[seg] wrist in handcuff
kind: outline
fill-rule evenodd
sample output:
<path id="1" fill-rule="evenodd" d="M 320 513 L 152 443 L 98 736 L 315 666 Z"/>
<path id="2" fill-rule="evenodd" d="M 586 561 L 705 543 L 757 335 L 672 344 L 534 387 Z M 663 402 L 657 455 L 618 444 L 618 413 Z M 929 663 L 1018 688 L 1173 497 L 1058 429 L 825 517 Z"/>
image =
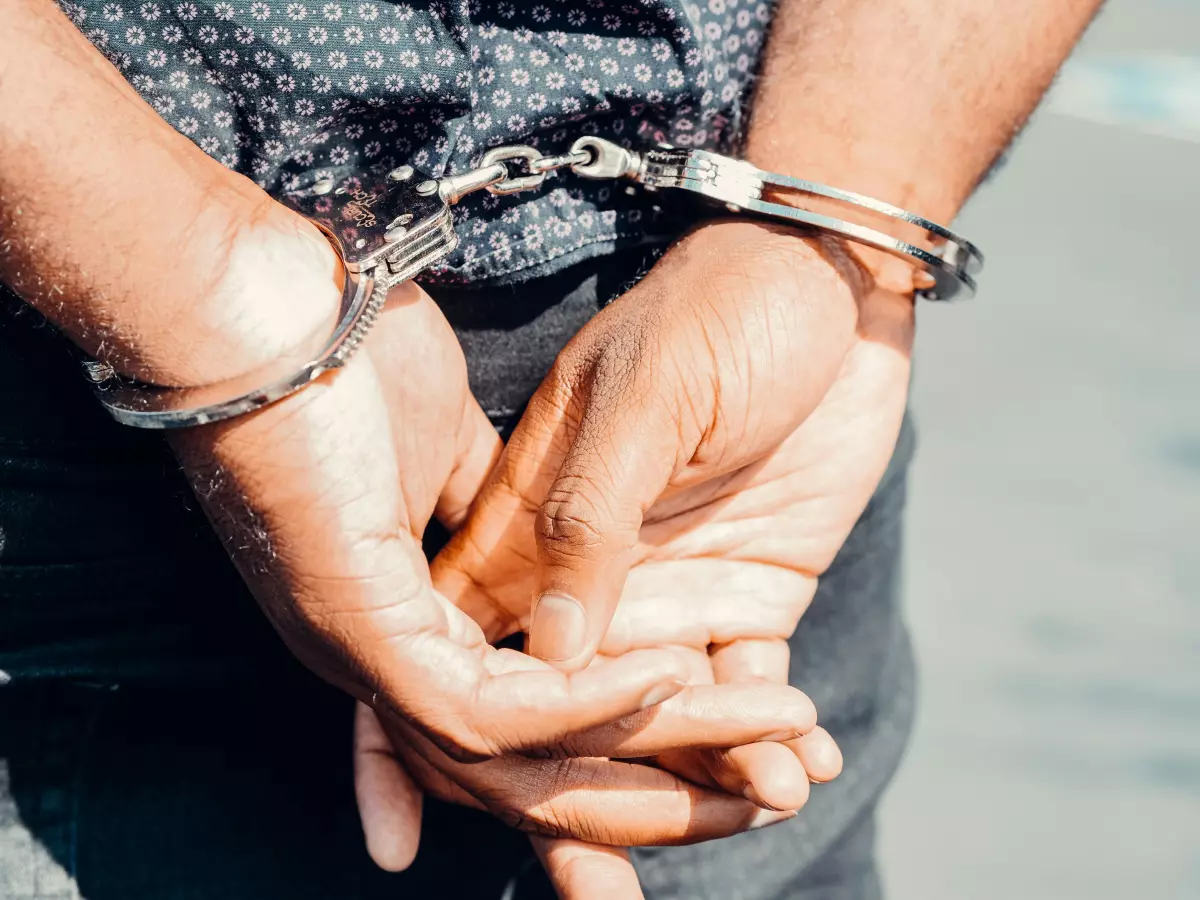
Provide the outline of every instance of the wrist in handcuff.
<path id="1" fill-rule="evenodd" d="M 190 217 L 186 244 L 168 261 L 134 272 L 109 322 L 105 326 L 85 325 L 75 337 L 79 344 L 98 358 L 97 367 L 145 384 L 187 389 L 245 376 L 279 358 L 313 351 L 329 333 L 335 319 L 344 276 L 338 255 L 316 226 L 267 198 L 244 200 L 214 191 L 210 204 Z"/>
<path id="2" fill-rule="evenodd" d="M 409 279 L 445 257 L 456 244 L 448 202 L 438 193 L 438 184 L 405 165 L 388 173 L 368 175 L 344 167 L 283 198 L 289 208 L 276 207 L 293 229 L 290 233 L 276 221 L 276 231 L 289 235 L 285 246 L 298 247 L 297 239 L 306 237 L 316 272 L 304 267 L 289 268 L 286 263 L 300 259 L 289 252 L 273 262 L 285 264 L 282 273 L 264 272 L 266 257 L 241 251 L 229 258 L 257 264 L 252 277 L 232 279 L 236 286 L 266 280 L 272 285 L 317 286 L 318 298 L 323 300 L 331 269 L 341 272 L 333 315 L 318 307 L 327 326 L 279 356 L 277 343 L 266 364 L 217 381 L 193 381 L 181 386 L 128 378 L 99 363 L 86 364 L 87 373 L 97 385 L 100 400 L 112 416 L 124 424 L 157 429 L 183 428 L 217 422 L 249 413 L 283 399 L 345 364 L 366 336 L 382 308 L 392 287 Z M 227 274 L 239 272 L 238 264 L 232 263 Z M 276 291 L 272 296 L 286 301 L 287 297 Z"/>
<path id="3" fill-rule="evenodd" d="M 583 136 L 567 152 L 549 156 L 527 145 L 496 148 L 486 153 L 477 169 L 435 180 L 404 164 L 386 173 L 333 172 L 288 197 L 289 206 L 321 227 L 347 269 L 337 326 L 319 354 L 288 376 L 272 367 L 269 382 L 257 388 L 240 381 L 197 389 L 170 390 L 150 385 L 119 385 L 101 401 L 119 421 L 143 427 L 173 428 L 218 421 L 258 409 L 305 387 L 325 372 L 344 363 L 367 332 L 383 304 L 388 288 L 412 277 L 441 260 L 458 244 L 449 207 L 468 193 L 485 189 L 502 194 L 537 188 L 550 170 L 567 169 L 585 179 L 634 181 L 647 190 L 674 189 L 753 219 L 811 231 L 833 238 L 827 262 L 841 267 L 853 294 L 875 287 L 942 300 L 972 289 L 983 258 L 976 247 L 946 227 L 884 201 L 836 187 L 759 169 L 752 163 L 701 150 L 660 149 L 637 152 L 597 137 Z M 857 245 L 896 257 L 907 273 L 873 252 L 862 252 Z M 909 260 L 931 275 L 928 287 L 916 278 Z M 849 214 L 845 220 L 831 214 L 831 205 Z M 516 175 L 510 167 L 527 167 L 529 175 Z"/>
<path id="4" fill-rule="evenodd" d="M 870 281 L 872 287 L 914 299 L 917 292 L 930 289 L 934 284 L 933 278 L 923 271 L 904 261 L 877 249 L 854 244 L 852 241 L 840 241 L 847 254 L 853 257 L 855 263 Z"/>
<path id="5" fill-rule="evenodd" d="M 914 262 L 878 248 L 843 237 L 819 233 L 808 239 L 818 245 L 831 248 L 835 243 L 846 258 L 845 263 L 854 265 L 858 271 L 856 277 L 860 291 L 866 288 L 862 280 L 869 281 L 869 289 L 879 289 L 904 296 L 915 297 L 918 292 L 932 290 L 936 283 L 932 275 Z M 838 218 L 844 215 L 844 207 L 835 200 L 805 194 L 773 193 L 769 196 L 772 201 L 804 210 Z M 922 246 L 924 236 L 919 228 L 881 216 L 874 216 L 868 211 L 860 211 L 855 220 L 898 239 L 910 241 L 917 246 Z"/>

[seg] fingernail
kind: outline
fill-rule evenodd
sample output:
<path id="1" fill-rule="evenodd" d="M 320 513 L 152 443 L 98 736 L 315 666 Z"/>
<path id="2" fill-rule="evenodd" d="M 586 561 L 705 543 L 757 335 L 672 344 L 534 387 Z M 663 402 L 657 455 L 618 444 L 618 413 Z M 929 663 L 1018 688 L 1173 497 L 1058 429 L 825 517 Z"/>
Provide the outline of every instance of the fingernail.
<path id="1" fill-rule="evenodd" d="M 642 698 L 640 708 L 645 709 L 658 705 L 676 695 L 686 687 L 686 682 L 677 679 L 659 684 L 649 690 Z"/>
<path id="2" fill-rule="evenodd" d="M 584 650 L 587 639 L 587 617 L 582 605 L 570 597 L 560 594 L 548 593 L 539 598 L 533 610 L 530 632 L 530 654 L 541 659 L 552 661 L 568 660 L 577 656 Z"/>
<path id="3" fill-rule="evenodd" d="M 772 806 L 763 801 L 752 784 L 747 784 L 743 790 L 743 796 L 749 801 L 767 811 L 779 812 L 778 808 Z M 763 827 L 761 826 L 751 826 L 754 827 Z"/>
<path id="4" fill-rule="evenodd" d="M 774 811 L 766 809 L 762 809 L 752 818 L 747 830 L 750 831 L 756 830 L 783 822 L 795 817 L 798 813 L 794 810 L 784 811 Z"/>

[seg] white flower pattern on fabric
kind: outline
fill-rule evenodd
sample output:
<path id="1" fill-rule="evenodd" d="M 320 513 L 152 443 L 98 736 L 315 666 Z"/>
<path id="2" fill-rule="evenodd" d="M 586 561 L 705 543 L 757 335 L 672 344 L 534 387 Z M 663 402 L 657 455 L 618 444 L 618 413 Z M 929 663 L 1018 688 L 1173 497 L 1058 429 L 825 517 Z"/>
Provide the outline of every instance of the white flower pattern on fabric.
<path id="1" fill-rule="evenodd" d="M 384 169 L 408 162 L 434 175 L 470 169 L 484 150 L 504 143 L 528 143 L 547 153 L 563 151 L 577 136 L 594 133 L 627 146 L 665 144 L 730 151 L 740 136 L 751 82 L 772 8 L 765 0 L 567 0 L 531 3 L 449 0 L 418 5 L 377 0 L 357 2 L 258 0 L 59 0 L 64 11 L 166 120 L 213 158 L 247 175 L 274 194 L 307 186 L 332 165 Z M 460 249 L 431 277 L 441 280 L 483 281 L 519 272 L 540 273 L 613 246 L 670 235 L 679 225 L 658 214 L 652 197 L 556 175 L 540 191 L 502 198 L 480 193 L 466 198 Z"/>

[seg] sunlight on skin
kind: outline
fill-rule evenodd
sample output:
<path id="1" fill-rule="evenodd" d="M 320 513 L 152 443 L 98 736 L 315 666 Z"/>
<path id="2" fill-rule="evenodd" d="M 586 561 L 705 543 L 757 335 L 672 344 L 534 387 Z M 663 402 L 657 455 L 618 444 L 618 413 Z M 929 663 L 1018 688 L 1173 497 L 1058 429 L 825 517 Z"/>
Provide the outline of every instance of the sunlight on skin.
<path id="1" fill-rule="evenodd" d="M 598 643 L 604 661 L 638 648 L 676 646 L 691 658 L 691 683 L 787 683 L 787 639 L 813 596 L 817 575 L 829 565 L 880 479 L 898 434 L 906 397 L 913 304 L 906 298 L 877 291 L 863 300 L 856 334 L 835 373 L 833 384 L 811 415 L 773 450 L 741 465 L 714 463 L 710 477 L 689 465 L 645 513 L 632 545 L 609 564 L 633 564 L 610 626 Z M 480 622 L 489 641 L 530 626 L 531 597 L 536 592 L 536 514 L 573 445 L 560 432 L 569 417 L 537 414 L 536 398 L 492 479 L 484 488 L 464 528 L 432 567 L 436 585 Z M 657 756 L 659 764 L 698 783 L 750 798 L 758 805 L 792 810 L 806 802 L 809 782 L 830 780 L 840 772 L 841 758 L 833 739 L 821 728 L 781 744 L 754 742 L 725 749 L 671 751 Z M 573 841 L 559 858 L 554 840 L 540 845 L 543 860 L 565 860 L 550 872 L 563 896 L 584 896 L 579 871 L 608 884 L 635 885 L 627 856 Z M 745 446 L 735 433 L 723 439 L 723 446 Z M 551 407 L 561 409 L 570 404 L 555 396 Z M 736 413 L 720 418 L 723 424 L 739 419 Z M 713 459 L 723 458 L 715 441 Z"/>

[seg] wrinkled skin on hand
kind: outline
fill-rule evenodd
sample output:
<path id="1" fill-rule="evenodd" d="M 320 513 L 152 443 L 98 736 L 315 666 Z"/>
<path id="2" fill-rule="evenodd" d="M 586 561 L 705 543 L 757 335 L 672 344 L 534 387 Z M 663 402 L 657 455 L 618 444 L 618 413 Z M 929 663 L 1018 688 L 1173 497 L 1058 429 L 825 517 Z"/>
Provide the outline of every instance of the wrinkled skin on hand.
<path id="1" fill-rule="evenodd" d="M 384 312 L 358 353 L 342 369 L 284 401 L 250 415 L 175 435 L 175 445 L 199 497 L 263 609 L 293 652 L 318 674 L 378 710 L 389 727 L 403 732 L 422 759 L 447 760 L 446 778 L 454 784 L 513 758 L 544 789 L 535 798 L 512 791 L 494 794 L 488 808 L 504 819 L 557 835 L 597 836 L 623 804 L 642 809 L 615 836 L 624 843 L 676 842 L 726 835 L 777 820 L 744 799 L 689 783 L 656 769 L 600 759 L 581 761 L 566 778 L 560 757 L 650 756 L 677 747 L 735 746 L 767 737 L 795 738 L 814 727 L 816 715 L 809 699 L 791 687 L 688 687 L 689 665 L 674 651 L 655 648 L 624 653 L 597 671 L 563 672 L 544 662 L 489 646 L 480 627 L 434 589 L 419 539 L 433 514 L 451 528 L 460 522 L 500 449 L 499 439 L 467 389 L 466 368 L 457 340 L 434 303 L 412 283 L 394 289 Z M 539 819 L 534 805 L 597 783 L 610 789 L 575 805 L 571 819 Z M 391 869 L 406 864 L 415 850 L 415 833 L 408 844 L 387 840 L 370 848 Z M 369 839 L 375 833 L 371 792 L 359 792 Z M 654 791 L 652 804 L 639 792 L 648 786 Z"/>
<path id="2" fill-rule="evenodd" d="M 831 244 L 812 245 L 789 232 L 751 222 L 709 224 L 686 237 L 633 289 L 601 312 L 570 342 L 531 401 L 469 520 L 436 562 L 433 577 L 441 590 L 493 635 L 529 626 L 532 652 L 568 671 L 585 665 L 599 647 L 631 566 L 660 548 L 659 557 L 680 554 L 667 544 L 691 533 L 693 524 L 780 475 L 768 462 L 828 393 L 856 340 L 858 270 Z M 579 635 L 541 627 L 531 604 L 547 594 L 569 596 L 586 610 L 586 629 Z M 788 505 L 758 498 L 753 510 L 765 520 Z M 793 537 L 776 531 L 785 553 L 795 554 Z M 832 537 L 823 545 L 829 558 L 841 542 Z"/>
<path id="3" fill-rule="evenodd" d="M 757 223 L 710 224 L 684 240 L 637 287 L 603 311 L 567 346 L 533 400 L 465 523 L 433 565 L 434 583 L 494 640 L 519 630 L 531 631 L 532 652 L 570 671 L 602 648 L 607 655 L 656 644 L 655 623 L 671 623 L 665 642 L 704 646 L 750 637 L 787 637 L 885 470 L 899 432 L 907 391 L 913 319 L 912 298 L 871 289 L 866 275 L 845 269 L 834 253 Z M 554 647 L 560 632 L 539 633 L 535 602 L 547 591 L 566 593 L 586 608 L 589 631 L 579 647 Z M 628 617 L 641 606 L 656 611 L 639 621 Z M 621 598 L 623 614 L 608 626 Z M 658 614 L 664 603 L 676 614 Z"/>
<path id="4" fill-rule="evenodd" d="M 517 630 L 532 630 L 531 648 L 568 669 L 642 648 L 676 646 L 693 652 L 692 677 L 728 684 L 786 684 L 789 636 L 885 470 L 896 441 L 906 400 L 913 317 L 912 298 L 877 290 L 838 259 L 772 229 L 745 223 L 711 225 L 681 242 L 639 286 L 596 317 L 570 344 L 537 394 L 462 529 L 433 565 L 434 584 L 496 640 Z M 766 808 L 795 809 L 807 798 L 807 782 L 836 776 L 842 763 L 835 744 L 819 729 L 788 743 L 757 742 L 733 748 L 683 749 L 657 755 L 659 764 L 696 782 L 743 794 Z M 539 842 L 539 850 L 563 897 L 637 896 L 636 880 L 621 853 L 572 841 Z M 561 649 L 559 628 L 539 637 L 534 603 L 546 590 L 567 594 L 588 609 L 588 630 L 583 645 Z M 614 886 L 614 893 L 598 893 L 590 884 Z M 403 735 L 393 735 L 404 758 Z"/>

